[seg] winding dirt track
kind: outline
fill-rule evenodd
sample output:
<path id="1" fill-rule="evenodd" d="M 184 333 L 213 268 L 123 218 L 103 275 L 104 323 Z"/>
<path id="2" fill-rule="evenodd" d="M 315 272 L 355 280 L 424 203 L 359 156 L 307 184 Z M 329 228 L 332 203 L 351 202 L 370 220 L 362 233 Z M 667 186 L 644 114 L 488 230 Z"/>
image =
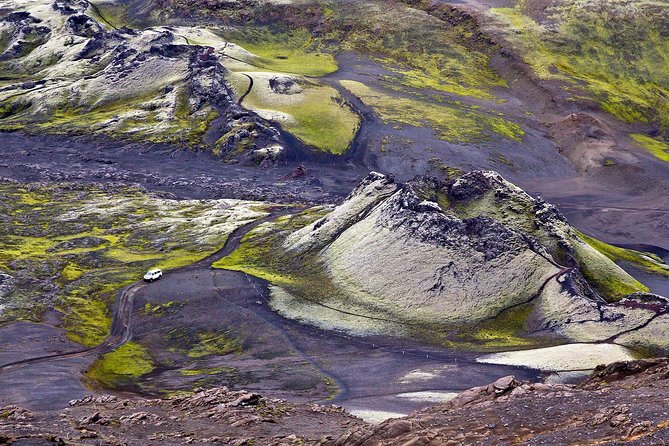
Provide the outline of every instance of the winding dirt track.
<path id="1" fill-rule="evenodd" d="M 109 336 L 100 344 L 94 347 L 62 353 L 29 358 L 0 365 L 0 372 L 17 366 L 91 355 L 99 355 L 111 352 L 132 339 L 132 317 L 135 293 L 149 285 L 142 282 L 136 282 L 123 289 L 118 298 L 112 319 L 112 323 Z M 230 234 L 222 248 L 206 258 L 190 265 L 173 270 L 173 272 L 184 271 L 210 265 L 214 262 L 232 253 L 239 246 L 244 235 L 257 226 L 265 222 L 270 221 L 280 216 L 294 212 L 294 209 L 283 209 L 271 213 L 267 216 L 237 228 Z"/>
<path id="2" fill-rule="evenodd" d="M 125 288 L 121 293 L 118 299 L 118 304 L 113 316 L 110 334 L 102 343 L 94 347 L 64 353 L 41 356 L 22 360 L 0 365 L 0 372 L 17 366 L 68 358 L 80 357 L 92 354 L 103 354 L 112 351 L 127 342 L 131 339 L 131 323 L 134 298 L 135 293 L 146 285 L 140 283 L 136 283 Z"/>
<path id="3" fill-rule="evenodd" d="M 63 353 L 40 356 L 21 360 L 0 365 L 0 372 L 17 366 L 58 360 L 67 358 L 82 357 L 90 355 L 100 355 L 111 352 L 132 339 L 132 318 L 135 293 L 150 285 L 143 282 L 136 282 L 123 289 L 118 297 L 114 312 L 109 336 L 98 346 Z M 238 248 L 243 237 L 254 228 L 261 224 L 275 219 L 280 216 L 296 212 L 296 208 L 286 208 L 278 210 L 274 209 L 270 214 L 238 228 L 231 233 L 222 248 L 206 258 L 194 263 L 171 271 L 173 273 L 208 268 L 218 260 L 229 255 Z M 539 290 L 530 300 L 537 297 L 551 280 L 556 280 L 573 268 L 561 267 L 560 271 L 546 279 Z M 412 355 L 438 358 L 434 351 L 430 349 L 419 349 L 412 351 L 405 351 Z M 341 388 L 346 388 L 342 381 L 319 367 L 323 373 L 337 381 Z M 302 355 L 304 359 L 317 365 L 313 360 L 294 346 L 296 351 Z M 332 310 L 351 315 L 355 314 L 327 306 Z M 259 297 L 263 298 L 263 293 L 257 289 Z M 402 354 L 406 353 L 402 349 Z"/>

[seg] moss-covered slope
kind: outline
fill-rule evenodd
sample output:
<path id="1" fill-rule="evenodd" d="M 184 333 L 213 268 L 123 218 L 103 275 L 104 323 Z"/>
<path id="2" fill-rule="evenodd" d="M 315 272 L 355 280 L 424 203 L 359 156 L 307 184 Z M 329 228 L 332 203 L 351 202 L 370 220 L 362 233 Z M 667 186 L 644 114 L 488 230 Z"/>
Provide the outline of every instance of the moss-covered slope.
<path id="1" fill-rule="evenodd" d="M 129 187 L 101 187 L 82 185 L 20 185 L 0 182 L 0 323 L 22 320 L 39 320 L 45 311 L 55 308 L 61 315 L 69 338 L 87 346 L 98 345 L 108 334 L 111 323 L 110 308 L 120 288 L 140 279 L 146 270 L 153 267 L 169 269 L 191 264 L 221 248 L 230 232 L 240 226 L 266 214 L 258 203 L 233 200 L 215 200 L 206 202 L 195 200 L 178 201 L 153 197 Z"/>
<path id="2" fill-rule="evenodd" d="M 207 149 L 227 158 L 258 158 L 259 151 L 280 142 L 279 132 L 265 120 L 241 107 L 227 79 L 228 72 L 212 48 L 191 42 L 179 29 L 158 27 L 141 30 L 111 28 L 87 2 L 68 2 L 56 3 L 40 1 L 0 19 L 0 66 L 3 76 L 0 92 L 0 129 L 45 133 L 101 134 L 113 137 L 144 142 L 165 143 L 191 148 Z"/>
<path id="3" fill-rule="evenodd" d="M 516 2 L 515 7 L 489 9 L 487 30 L 495 35 L 503 35 L 511 48 L 519 54 L 539 78 L 563 82 L 571 101 L 593 100 L 600 104 L 601 108 L 627 123 L 646 124 L 645 128 L 665 141 L 669 136 L 669 42 L 669 9 L 666 3 L 642 0 L 628 1 L 595 0 L 591 1 L 562 1 L 546 8 L 546 3 L 529 0 Z M 648 142 L 648 136 L 638 135 L 635 139 Z M 663 142 L 654 142 L 654 147 Z"/>
<path id="4" fill-rule="evenodd" d="M 343 203 L 325 215 L 317 209 L 262 226 L 248 234 L 239 250 L 217 263 L 219 267 L 240 269 L 275 283 L 273 305 L 283 314 L 325 327 L 364 333 L 389 333 L 426 338 L 432 341 L 493 347 L 551 343 L 563 338 L 605 340 L 655 315 L 652 296 L 642 297 L 647 288 L 618 267 L 600 244 L 574 230 L 552 205 L 531 197 L 495 173 L 474 171 L 445 182 L 423 177 L 402 185 L 380 174 L 371 174 Z M 650 269 L 665 274 L 666 267 L 652 257 L 640 256 Z M 593 322 L 588 334 L 574 329 L 576 320 Z M 622 250 L 627 260 L 638 254 Z M 622 318 L 611 316 L 622 311 Z M 648 343 L 659 345 L 655 338 Z"/>

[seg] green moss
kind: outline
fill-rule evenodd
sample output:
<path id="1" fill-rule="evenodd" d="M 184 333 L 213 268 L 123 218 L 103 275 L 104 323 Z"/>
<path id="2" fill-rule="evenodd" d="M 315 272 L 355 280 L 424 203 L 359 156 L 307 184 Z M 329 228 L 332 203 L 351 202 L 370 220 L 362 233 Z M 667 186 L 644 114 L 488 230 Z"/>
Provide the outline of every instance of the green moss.
<path id="1" fill-rule="evenodd" d="M 351 51 L 379 61 L 392 75 L 387 77 L 388 83 L 409 88 L 430 89 L 456 94 L 488 99 L 494 99 L 492 88 L 505 85 L 504 81 L 491 69 L 489 59 L 498 48 L 481 33 L 475 19 L 466 16 L 455 10 L 425 1 L 399 2 L 327 2 L 279 5 L 269 2 L 241 5 L 234 8 L 206 8 L 205 12 L 229 23 L 240 23 L 239 29 L 226 31 L 223 36 L 261 57 L 243 57 L 247 62 L 259 66 L 255 69 L 279 71 L 318 76 L 334 71 L 337 67 L 329 54 L 345 51 Z M 302 28 L 302 23 L 312 27 L 312 34 Z"/>
<path id="2" fill-rule="evenodd" d="M 475 330 L 472 341 L 486 348 L 501 348 L 524 347 L 534 346 L 538 344 L 538 341 L 522 337 L 526 331 L 525 322 L 533 310 L 532 304 L 526 304 L 504 311 L 500 316 L 484 322 L 478 326 Z"/>
<path id="3" fill-rule="evenodd" d="M 88 347 L 93 347 L 101 343 L 108 335 L 111 325 L 111 314 L 107 306 L 104 302 L 91 298 L 67 296 L 59 307 L 59 309 L 64 315 L 64 327 L 67 333 L 68 339 Z"/>
<path id="4" fill-rule="evenodd" d="M 336 383 L 332 378 L 328 377 L 327 377 L 323 379 L 325 386 L 328 393 L 328 398 L 326 399 L 330 400 L 337 396 L 340 390 Z"/>
<path id="5" fill-rule="evenodd" d="M 606 253 L 608 249 L 605 244 L 579 233 L 579 237 L 584 241 L 576 240 L 572 245 L 574 249 L 574 254 L 584 277 L 588 282 L 592 286 L 608 301 L 616 301 L 634 292 L 647 292 L 650 290 L 614 264 L 604 260 L 602 257 L 605 256 L 612 260 L 615 260 Z M 601 248 L 604 252 L 599 251 Z"/>
<path id="6" fill-rule="evenodd" d="M 153 371 L 155 367 L 153 362 L 146 348 L 133 342 L 129 342 L 121 346 L 113 352 L 106 354 L 100 359 L 94 363 L 86 373 L 88 377 L 108 387 L 115 387 L 126 384 L 131 383 L 135 380 Z"/>
<path id="7" fill-rule="evenodd" d="M 273 71 L 298 74 L 308 76 L 320 77 L 337 71 L 338 67 L 333 55 L 323 51 L 318 41 L 314 40 L 308 30 L 301 28 L 283 32 L 276 32 L 267 28 L 256 28 L 246 27 L 242 30 L 233 30 L 225 31 L 222 35 L 225 40 L 236 43 L 252 54 L 246 61 L 252 66 L 265 71 Z"/>
<path id="8" fill-rule="evenodd" d="M 439 168 L 447 175 L 448 179 L 453 179 L 459 177 L 463 172 L 461 169 L 449 166 L 444 165 Z"/>
<path id="9" fill-rule="evenodd" d="M 553 9 L 551 19 L 555 24 L 547 28 L 537 23 L 524 13 L 522 5 L 512 8 L 491 8 L 490 13 L 499 28 L 506 33 L 506 37 L 540 78 L 547 79 L 557 79 L 568 83 L 575 98 L 586 96 L 597 100 L 602 108 L 625 122 L 655 122 L 665 129 L 669 123 L 669 103 L 666 99 L 669 95 L 669 41 L 666 37 L 666 19 L 651 2 L 640 1 L 632 8 L 628 2 L 599 2 L 600 8 L 596 3 L 567 2 Z"/>
<path id="10" fill-rule="evenodd" d="M 345 80 L 340 83 L 367 105 L 373 107 L 385 123 L 399 123 L 419 127 L 429 126 L 435 129 L 441 139 L 451 142 L 469 143 L 486 140 L 496 134 L 513 140 L 520 141 L 524 134 L 522 128 L 517 124 L 500 117 L 471 110 L 464 110 L 460 107 L 453 107 L 401 96 L 392 96 L 372 89 L 359 82 Z"/>
<path id="11" fill-rule="evenodd" d="M 641 134 L 632 134 L 629 136 L 642 146 L 646 150 L 657 158 L 665 162 L 669 162 L 669 143 Z"/>
<path id="12" fill-rule="evenodd" d="M 503 155 L 501 154 L 497 154 L 497 160 L 503 164 L 507 165 L 508 166 L 513 166 L 513 162 L 508 159 Z"/>
<path id="13" fill-rule="evenodd" d="M 271 224 L 261 225 L 244 236 L 238 248 L 228 256 L 216 262 L 211 266 L 218 268 L 242 271 L 268 281 L 276 285 L 291 286 L 296 284 L 296 278 L 292 276 L 296 268 L 293 259 L 283 259 L 281 254 L 283 250 L 282 243 L 285 236 L 317 220 L 327 213 L 320 208 L 313 208 L 297 214 L 280 217 Z M 265 232 L 269 226 L 273 227 L 271 231 Z"/>
<path id="14" fill-rule="evenodd" d="M 68 282 L 74 281 L 80 278 L 85 271 L 85 270 L 74 264 L 70 263 L 69 262 L 63 270 L 61 275 L 62 279 Z"/>
<path id="15" fill-rule="evenodd" d="M 297 79 L 304 91 L 300 94 L 288 95 L 275 94 L 265 85 L 257 85 L 247 97 L 244 103 L 246 107 L 257 110 L 272 110 L 288 115 L 287 119 L 283 120 L 282 126 L 308 145 L 333 154 L 343 154 L 349 147 L 355 135 L 360 124 L 360 117 L 341 97 L 335 89 L 317 83 Z"/>
<path id="16" fill-rule="evenodd" d="M 26 110 L 30 107 L 30 103 L 15 98 L 13 99 L 5 100 L 0 102 L 0 120 L 19 114 Z"/>
<path id="17" fill-rule="evenodd" d="M 90 133 L 92 129 L 100 133 L 129 140 L 160 142 L 167 142 L 187 147 L 195 147 L 203 144 L 203 139 L 219 112 L 211 106 L 207 106 L 200 110 L 192 110 L 188 102 L 188 96 L 183 88 L 178 92 L 174 119 L 167 120 L 160 116 L 154 105 L 155 101 L 164 101 L 164 89 L 154 86 L 150 91 L 132 92 L 133 96 L 98 102 L 88 105 L 72 105 L 65 101 L 52 109 L 47 113 L 19 115 L 15 113 L 8 118 L 1 121 L 2 128 L 21 129 L 32 132 L 37 130 L 55 133 Z M 155 130 L 160 124 L 160 131 Z"/>
<path id="18" fill-rule="evenodd" d="M 55 245 L 54 241 L 50 240 L 46 237 L 32 236 L 17 236 L 9 235 L 3 237 L 2 244 L 2 250 L 0 250 L 0 265 L 5 264 L 10 261 L 18 258 L 27 259 L 35 259 L 44 258 L 47 254 L 47 250 Z"/>
<path id="19" fill-rule="evenodd" d="M 447 210 L 451 207 L 451 203 L 448 197 L 444 192 L 440 190 L 440 191 L 437 192 L 437 202 L 442 210 L 446 211 Z"/>
<path id="20" fill-rule="evenodd" d="M 332 5 L 333 11 L 324 23 L 323 40 L 338 49 L 358 52 L 373 57 L 394 74 L 385 78 L 390 85 L 419 89 L 431 89 L 458 95 L 486 99 L 494 99 L 491 88 L 504 86 L 505 82 L 490 68 L 489 57 L 496 49 L 494 45 L 481 39 L 476 22 L 444 9 L 433 8 L 422 2 L 413 2 L 410 8 L 400 3 L 358 2 Z M 436 16 L 416 10 L 424 6 Z"/>
<path id="21" fill-rule="evenodd" d="M 189 376 L 210 375 L 215 375 L 220 373 L 224 370 L 221 368 L 205 368 L 201 369 L 185 369 L 180 371 L 181 376 Z"/>
<path id="22" fill-rule="evenodd" d="M 507 85 L 489 66 L 489 58 L 496 48 L 489 42 L 483 42 L 478 35 L 478 27 L 474 20 L 448 16 L 446 10 L 441 11 L 450 25 L 444 27 L 444 21 L 420 12 L 406 6 L 398 3 L 381 5 L 369 3 L 328 4 L 316 38 L 303 28 L 284 32 L 282 27 L 245 27 L 241 30 L 227 30 L 221 36 L 240 45 L 253 55 L 234 55 L 249 64 L 240 69 L 238 62 L 232 62 L 228 68 L 250 72 L 260 70 L 319 76 L 335 71 L 337 66 L 330 54 L 344 50 L 367 54 L 394 74 L 383 77 L 384 84 L 391 88 L 409 92 L 426 89 L 482 99 L 496 99 L 491 89 Z M 340 154 L 347 149 L 359 125 L 359 118 L 343 103 L 337 93 L 324 86 L 307 93 L 302 101 L 286 104 L 258 93 L 258 79 L 255 88 L 244 100 L 245 106 L 257 110 L 270 110 L 288 114 L 281 121 L 282 126 L 307 144 L 331 153 Z M 492 134 L 519 141 L 525 133 L 519 126 L 494 113 L 474 113 L 472 108 L 459 103 L 442 107 L 422 101 L 398 101 L 381 109 L 379 113 L 389 121 L 418 126 L 433 125 L 443 140 L 469 142 L 485 140 Z M 230 78 L 238 97 L 248 88 L 248 80 L 231 74 Z"/>
<path id="23" fill-rule="evenodd" d="M 126 246 L 115 246 L 105 251 L 105 256 L 110 259 L 121 262 L 130 264 L 134 263 L 141 268 L 144 266 L 166 270 L 179 268 L 196 262 L 210 255 L 209 251 L 198 252 L 182 249 L 176 249 L 166 252 L 158 252 Z"/>
<path id="24" fill-rule="evenodd" d="M 213 225 L 226 222 L 227 214 L 221 214 L 215 222 L 207 217 L 199 224 L 197 219 L 205 212 L 212 212 L 211 204 L 203 202 L 174 202 L 154 199 L 130 188 L 101 190 L 89 185 L 60 187 L 56 185 L 26 187 L 8 183 L 0 183 L 0 200 L 3 204 L 3 214 L 8 217 L 0 222 L 0 268 L 14 276 L 37 277 L 41 280 L 23 284 L 20 293 L 14 293 L 8 302 L 7 310 L 0 315 L 0 323 L 20 317 L 38 321 L 43 308 L 56 306 L 63 315 L 64 325 L 70 339 L 87 346 L 95 346 L 107 337 L 111 323 L 110 307 L 119 289 L 138 280 L 149 267 L 157 266 L 167 270 L 190 264 L 211 254 L 223 245 L 228 232 L 212 230 L 204 239 L 203 234 Z M 95 246 L 70 249 L 55 249 L 61 243 L 96 237 L 105 241 Z M 53 291 L 48 296 L 44 295 L 42 282 L 47 282 Z M 154 310 L 156 315 L 168 310 L 170 303 Z"/>
<path id="25" fill-rule="evenodd" d="M 169 301 L 162 304 L 156 305 L 152 305 L 148 302 L 145 304 L 143 313 L 147 316 L 161 316 L 165 314 L 168 310 L 175 306 L 180 306 L 181 304 L 173 301 Z"/>
<path id="26" fill-rule="evenodd" d="M 222 356 L 233 353 L 239 353 L 243 350 L 240 344 L 235 338 L 228 338 L 226 334 L 221 332 L 198 333 L 198 343 L 187 352 L 187 355 L 192 358 L 200 358 L 213 355 Z"/>
<path id="27" fill-rule="evenodd" d="M 92 6 L 86 13 L 90 15 L 108 28 L 118 29 L 125 27 L 139 29 L 145 28 L 146 24 L 139 20 L 139 14 L 130 14 L 128 6 L 122 3 L 106 0 L 102 0 L 88 3 Z"/>
<path id="28" fill-rule="evenodd" d="M 632 263 L 642 268 L 651 273 L 669 276 L 669 266 L 664 263 L 661 258 L 651 253 L 641 252 L 629 249 L 617 247 L 588 236 L 578 231 L 579 237 L 592 247 L 607 257 L 614 262 L 625 261 Z"/>

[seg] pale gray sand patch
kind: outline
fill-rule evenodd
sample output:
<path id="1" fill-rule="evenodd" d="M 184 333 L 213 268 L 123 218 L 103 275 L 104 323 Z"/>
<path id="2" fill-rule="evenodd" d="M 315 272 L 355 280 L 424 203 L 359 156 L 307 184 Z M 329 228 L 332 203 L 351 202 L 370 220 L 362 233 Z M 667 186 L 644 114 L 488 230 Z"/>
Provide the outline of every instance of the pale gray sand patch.
<path id="1" fill-rule="evenodd" d="M 396 396 L 399 398 L 403 398 L 412 401 L 417 402 L 444 403 L 449 401 L 456 397 L 459 394 L 455 392 L 435 391 L 419 391 L 415 392 L 400 393 Z"/>
<path id="2" fill-rule="evenodd" d="M 348 411 L 354 416 L 358 417 L 367 422 L 375 424 L 379 424 L 389 419 L 395 418 L 399 418 L 407 416 L 408 414 L 392 412 L 384 411 L 370 410 L 358 409 Z"/>
<path id="3" fill-rule="evenodd" d="M 477 362 L 492 364 L 520 366 L 546 371 L 566 371 L 595 369 L 596 365 L 635 359 L 632 351 L 625 347 L 612 344 L 592 344 L 576 343 L 544 348 L 519 351 L 495 353 L 477 358 Z"/>

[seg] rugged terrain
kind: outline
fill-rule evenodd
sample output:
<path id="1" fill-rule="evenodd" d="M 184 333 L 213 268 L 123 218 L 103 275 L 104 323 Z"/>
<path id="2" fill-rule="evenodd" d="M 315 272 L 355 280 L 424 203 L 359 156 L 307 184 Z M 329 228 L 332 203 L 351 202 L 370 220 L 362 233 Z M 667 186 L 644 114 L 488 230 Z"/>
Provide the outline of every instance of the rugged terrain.
<path id="1" fill-rule="evenodd" d="M 287 2 L 248 1 L 243 3 L 115 0 L 88 3 L 76 1 L 26 3 L 16 0 L 3 3 L 3 65 L 1 127 L 33 134 L 78 134 L 77 151 L 116 140 L 114 147 L 186 148 L 208 151 L 223 163 L 288 165 L 287 173 L 303 162 L 314 175 L 313 187 L 335 167 L 350 186 L 370 169 L 390 173 L 405 181 L 420 173 L 442 178 L 451 169 L 492 169 L 532 193 L 558 204 L 572 223 L 611 243 L 655 245 L 666 249 L 666 215 L 663 205 L 667 193 L 666 124 L 662 117 L 666 101 L 666 7 L 652 2 L 497 2 L 493 4 L 395 1 L 336 2 L 304 1 Z M 11 158 L 6 164 L 15 172 L 35 165 L 48 170 L 59 157 L 49 146 L 30 161 Z M 242 176 L 270 184 L 280 182 L 277 178 L 231 170 L 229 182 Z M 226 186 L 225 196 L 237 195 L 249 185 Z M 9 139 L 6 148 L 14 153 L 16 142 Z M 91 133 L 104 137 L 90 142 Z M 643 15 L 644 27 L 635 23 Z M 217 172 L 211 165 L 207 177 Z"/>
<path id="2" fill-rule="evenodd" d="M 516 444 L 539 445 L 572 444 L 616 444 L 657 445 L 667 443 L 667 414 L 662 409 L 666 400 L 667 359 L 626 363 L 615 363 L 600 367 L 583 383 L 577 386 L 520 383 L 510 376 L 501 378 L 494 383 L 463 392 L 449 403 L 424 410 L 402 420 L 390 420 L 374 428 L 362 427 L 354 428 L 336 441 L 335 445 L 355 445 L 372 444 L 381 445 Z"/>
<path id="3" fill-rule="evenodd" d="M 425 409 L 405 418 L 388 420 L 378 425 L 370 425 L 346 414 L 336 406 L 305 405 L 299 406 L 253 393 L 217 388 L 195 391 L 192 395 L 160 400 L 130 400 L 112 396 L 87 397 L 71 401 L 69 407 L 57 413 L 33 412 L 14 406 L 4 407 L 0 421 L 1 441 L 5 444 L 87 444 L 96 445 L 147 444 L 306 445 L 358 446 L 363 445 L 464 445 L 495 444 L 505 445 L 608 444 L 658 445 L 668 442 L 667 413 L 661 409 L 667 400 L 669 367 L 666 359 L 618 363 L 600 367 L 581 385 L 531 383 L 517 380 L 512 376 L 501 377 L 493 383 L 465 391 L 449 402 Z"/>
<path id="4" fill-rule="evenodd" d="M 214 0 L 0 0 L 0 406 L 0 443 L 31 444 L 458 444 L 663 443 L 666 360 L 617 363 L 580 382 L 599 364 L 668 354 L 669 247 L 668 9 L 666 3 L 642 0 L 463 0 L 244 0 L 231 2 Z M 148 284 L 138 280 L 152 266 L 165 269 L 164 280 Z"/>
<path id="5" fill-rule="evenodd" d="M 486 346 L 506 347 L 548 344 L 558 339 L 580 342 L 610 342 L 650 350 L 665 351 L 664 336 L 649 334 L 665 325 L 665 298 L 650 293 L 648 289 L 613 262 L 625 259 L 659 275 L 669 275 L 669 268 L 659 256 L 610 246 L 575 231 L 553 205 L 533 198 L 494 172 L 472 171 L 445 181 L 422 177 L 400 185 L 387 176 L 371 173 L 341 205 L 331 210 L 316 208 L 297 217 L 280 219 L 257 227 L 242 241 L 241 249 L 214 266 L 239 269 L 273 282 L 272 305 L 282 314 L 328 328 L 335 328 L 361 334 L 380 333 L 419 337 L 437 343 L 471 343 Z"/>

